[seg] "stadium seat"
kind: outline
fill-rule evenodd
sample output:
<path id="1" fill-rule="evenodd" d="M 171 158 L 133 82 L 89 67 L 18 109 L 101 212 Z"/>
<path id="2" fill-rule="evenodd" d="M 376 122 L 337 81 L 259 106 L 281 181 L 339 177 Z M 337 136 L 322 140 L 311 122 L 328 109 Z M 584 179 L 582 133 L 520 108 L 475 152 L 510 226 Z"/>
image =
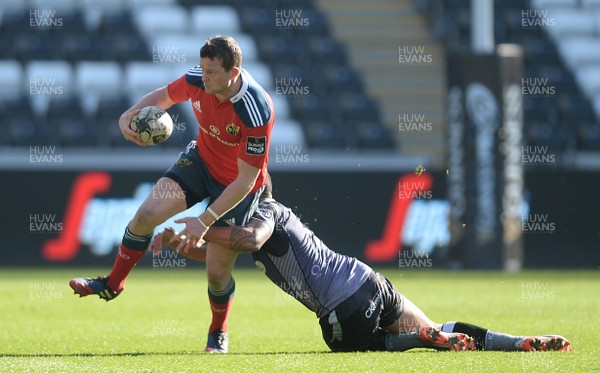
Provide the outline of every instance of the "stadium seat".
<path id="1" fill-rule="evenodd" d="M 78 97 L 74 96 L 67 97 L 59 96 L 50 96 L 48 103 L 48 108 L 45 119 L 50 122 L 55 122 L 59 119 L 68 119 L 72 121 L 85 121 L 85 116 L 79 101 Z"/>
<path id="2" fill-rule="evenodd" d="M 34 33 L 23 33 L 15 35 L 14 45 L 15 51 L 19 59 L 24 63 L 31 60 L 51 60 L 63 58 L 64 56 L 61 43 L 60 38 L 53 34 L 45 34 L 41 32 Z"/>
<path id="3" fill-rule="evenodd" d="M 24 78 L 22 66 L 17 60 L 0 60 L 0 100 L 5 100 L 10 98 L 19 97 L 22 90 L 22 86 Z"/>
<path id="4" fill-rule="evenodd" d="M 597 123 L 585 123 L 579 127 L 578 132 L 578 149 L 585 151 L 600 151 L 600 125 Z"/>
<path id="5" fill-rule="evenodd" d="M 531 122 L 539 122 L 554 123 L 558 121 L 558 113 L 557 111 L 558 105 L 553 97 L 543 98 L 538 98 L 525 95 L 523 99 L 523 104 L 525 121 L 525 125 Z"/>
<path id="6" fill-rule="evenodd" d="M 308 47 L 313 65 L 321 66 L 328 65 L 341 65 L 345 63 L 346 58 L 343 46 L 339 43 L 328 37 L 312 37 L 308 43 Z"/>
<path id="7" fill-rule="evenodd" d="M 247 70 L 258 83 L 264 88 L 268 91 L 274 89 L 274 79 L 270 69 L 267 65 L 259 62 L 251 62 L 247 63 L 243 63 L 242 67 Z"/>
<path id="8" fill-rule="evenodd" d="M 188 103 L 183 103 L 180 105 L 175 105 L 168 109 L 167 111 L 170 115 L 174 123 L 173 133 L 169 139 L 163 144 L 170 147 L 181 148 L 185 147 L 189 142 L 197 137 L 197 131 L 194 130 L 198 127 L 197 126 L 195 118 L 189 116 L 185 108 L 190 104 Z"/>
<path id="9" fill-rule="evenodd" d="M 125 91 L 131 101 L 136 101 L 147 93 L 152 91 L 167 84 L 178 77 L 170 65 L 164 64 L 157 64 L 141 62 L 133 62 L 127 64 L 125 68 Z"/>
<path id="10" fill-rule="evenodd" d="M 2 118 L 6 118 L 5 122 L 13 121 L 17 122 L 22 121 L 31 121 L 40 119 L 35 117 L 30 105 L 29 96 L 25 95 L 2 95 L 2 100 L 0 100 L 0 114 Z"/>
<path id="11" fill-rule="evenodd" d="M 77 8 L 78 2 L 77 0 L 28 0 L 30 9 L 47 9 L 56 10 L 58 15 L 63 12 L 69 12 L 76 8 Z"/>
<path id="12" fill-rule="evenodd" d="M 239 13 L 240 25 L 243 30 L 253 35 L 258 36 L 272 35 L 276 32 L 275 24 L 275 11 L 271 9 L 266 9 L 262 7 L 249 7 L 240 10 Z"/>
<path id="13" fill-rule="evenodd" d="M 305 97 L 288 97 L 288 101 L 292 110 L 293 116 L 303 122 L 310 121 L 321 121 L 335 123 L 339 122 L 340 119 L 339 108 L 330 97 L 319 97 L 316 95 L 308 95 Z"/>
<path id="14" fill-rule="evenodd" d="M 303 37 L 307 34 L 318 36 L 327 36 L 329 31 L 328 26 L 327 20 L 324 15 L 320 12 L 312 9 L 302 8 L 299 18 L 303 21 L 306 20 L 307 26 L 294 28 L 295 34 L 299 37 Z"/>
<path id="15" fill-rule="evenodd" d="M 593 35 L 596 31 L 596 21 L 593 13 L 582 9 L 574 8 L 576 9 L 567 9 L 553 10 L 548 16 L 555 19 L 555 25 L 547 30 L 553 38 L 557 41 L 567 36 L 574 35 Z"/>
<path id="16" fill-rule="evenodd" d="M 122 92 L 123 73 L 120 66 L 114 62 L 82 62 L 76 65 L 75 71 L 77 92 L 82 101 L 82 106 L 87 116 L 95 114 L 100 101 L 103 97 L 120 96 Z"/>
<path id="17" fill-rule="evenodd" d="M 258 51 L 254 37 L 241 33 L 232 33 L 231 35 L 236 41 L 240 47 L 242 51 L 243 55 L 243 63 L 248 62 L 254 62 L 259 60 Z M 208 38 L 215 35 L 207 35 Z"/>
<path id="18" fill-rule="evenodd" d="M 178 2 L 175 0 L 127 0 L 123 2 L 125 2 L 127 7 L 131 9 L 132 11 L 138 9 L 145 7 L 152 6 L 170 6 L 175 4 Z"/>
<path id="19" fill-rule="evenodd" d="M 98 28 L 102 21 L 103 17 L 109 15 L 113 15 L 117 17 L 122 14 L 129 17 L 129 13 L 124 10 L 125 6 L 125 2 L 121 0 L 105 0 L 101 1 L 91 0 L 81 0 L 81 8 L 83 12 L 84 20 L 86 26 L 88 30 L 94 32 L 98 30 Z M 111 32 L 111 29 L 105 29 L 102 31 Z M 114 29 L 114 32 L 120 32 L 120 29 Z M 129 22 L 131 23 L 130 19 L 128 18 Z"/>
<path id="20" fill-rule="evenodd" d="M 30 17 L 29 13 L 29 9 L 25 10 L 4 10 L 0 15 L 2 15 L 2 28 L 3 34 L 12 34 L 25 31 L 29 28 Z M 13 3 L 12 1 L 7 3 Z"/>
<path id="21" fill-rule="evenodd" d="M 11 119 L 8 123 L 8 135 L 11 145 L 16 146 L 23 146 L 27 147 L 39 145 L 55 144 L 54 130 L 48 127 L 47 123 L 34 120 L 19 120 Z"/>
<path id="22" fill-rule="evenodd" d="M 78 120 L 70 118 L 56 118 L 53 122 L 56 129 L 56 134 L 59 144 L 63 146 L 74 147 L 85 147 L 96 146 L 101 140 L 98 135 L 98 128 L 96 127 L 94 122 Z"/>
<path id="23" fill-rule="evenodd" d="M 127 110 L 131 106 L 131 102 L 127 97 L 115 95 L 113 96 L 106 96 L 100 99 L 94 122 L 95 127 L 98 128 L 99 133 L 105 133 L 109 134 L 103 139 L 99 139 L 100 145 L 109 146 L 125 146 L 129 143 L 124 138 L 119 128 L 118 123 L 121 114 Z"/>
<path id="24" fill-rule="evenodd" d="M 588 100 L 579 95 L 569 94 L 561 94 L 558 100 L 559 115 L 562 121 L 568 123 L 582 123 L 590 121 L 595 116 L 592 106 Z"/>
<path id="25" fill-rule="evenodd" d="M 287 98 L 280 95 L 275 92 L 269 92 L 272 99 L 276 115 L 276 123 L 281 119 L 288 119 L 292 118 L 290 107 Z"/>
<path id="26" fill-rule="evenodd" d="M 598 10 L 600 7 L 600 0 L 580 0 L 581 2 L 581 4 L 584 8 L 588 8 L 594 10 Z"/>
<path id="27" fill-rule="evenodd" d="M 593 36 L 583 36 L 581 37 L 562 38 L 559 42 L 559 48 L 563 57 L 567 64 L 573 71 L 588 65 L 598 65 L 600 62 L 600 39 Z"/>
<path id="28" fill-rule="evenodd" d="M 527 137 L 527 145 L 532 146 L 547 146 L 550 152 L 556 154 L 561 153 L 566 150 L 570 139 L 566 130 L 562 127 L 553 126 L 547 123 L 540 122 L 542 123 L 532 123 L 528 126 Z"/>
<path id="29" fill-rule="evenodd" d="M 110 12 L 105 12 L 100 16 L 98 24 L 98 32 L 102 34 L 113 34 L 117 35 L 122 36 L 122 34 L 136 34 L 137 32 L 130 13 L 126 11 L 122 12 L 116 12 L 108 11 Z"/>
<path id="30" fill-rule="evenodd" d="M 6 60 L 17 59 L 18 55 L 14 46 L 14 35 L 10 34 L 6 34 L 0 33 L 0 59 Z M 1 13 L 0 16 L 1 19 Z"/>
<path id="31" fill-rule="evenodd" d="M 363 88 L 360 75 L 354 70 L 346 66 L 330 66 L 325 69 L 326 88 L 330 92 L 338 92 L 355 93 L 360 94 Z"/>
<path id="32" fill-rule="evenodd" d="M 276 124 L 273 128 L 271 142 L 271 149 L 273 149 L 277 146 L 300 146 L 304 147 L 306 145 L 302 128 L 298 123 L 292 120 L 277 120 Z"/>
<path id="33" fill-rule="evenodd" d="M 70 64 L 65 61 L 32 61 L 26 65 L 25 74 L 29 78 L 24 85 L 25 94 L 29 94 L 31 98 L 32 107 L 36 115 L 43 116 L 46 114 L 51 98 L 56 96 L 67 98 L 72 94 L 74 81 L 73 76 L 74 75 Z"/>
<path id="34" fill-rule="evenodd" d="M 145 42 L 136 35 L 130 35 L 121 35 L 113 40 L 113 47 L 117 57 L 117 60 L 122 63 L 126 63 L 132 61 L 146 61 L 150 62 L 152 59 L 151 55 L 148 53 L 148 49 Z"/>
<path id="35" fill-rule="evenodd" d="M 0 3 L 0 11 L 5 14 L 14 13 L 21 13 L 28 12 L 30 8 L 30 6 L 27 1 L 4 1 Z"/>
<path id="36" fill-rule="evenodd" d="M 350 146 L 354 146 L 354 144 L 349 144 L 348 137 L 353 137 L 351 132 L 355 129 L 351 127 L 350 131 L 342 129 L 341 127 L 326 121 L 309 121 L 304 124 L 303 128 L 307 144 L 312 148 L 325 149 L 345 149 Z"/>
<path id="37" fill-rule="evenodd" d="M 371 99 L 363 95 L 357 94 L 345 94 L 340 97 L 340 103 L 344 121 L 348 122 L 371 121 L 379 122 L 379 113 L 375 102 Z"/>
<path id="38" fill-rule="evenodd" d="M 522 45 L 525 56 L 525 63 L 528 65 L 549 64 L 560 65 L 559 54 L 554 44 L 548 41 L 545 34 L 541 32 L 534 32 L 529 29 L 527 33 L 515 33 L 510 35 L 508 41 L 506 42 L 515 43 Z"/>
<path id="39" fill-rule="evenodd" d="M 274 75 L 276 88 L 285 95 L 294 96 L 298 95 L 292 92 L 296 89 L 301 89 L 305 86 L 308 90 L 307 94 L 314 95 L 321 95 L 326 93 L 325 82 L 322 70 L 320 69 L 303 68 L 295 65 L 277 65 L 275 68 Z"/>
<path id="40" fill-rule="evenodd" d="M 596 122 L 600 122 L 600 96 L 595 96 L 597 97 L 592 98 L 592 104 L 595 112 L 595 116 Z"/>
<path id="41" fill-rule="evenodd" d="M 580 87 L 586 95 L 590 98 L 600 95 L 600 67 L 596 66 L 591 66 L 587 68 L 581 69 L 576 71 L 576 78 Z"/>
<path id="42" fill-rule="evenodd" d="M 55 31 L 60 33 L 61 35 L 66 33 L 77 34 L 81 34 L 86 33 L 87 29 L 85 18 L 81 12 L 77 11 L 73 11 L 66 13 L 58 13 L 58 15 L 62 21 L 62 26 Z"/>
<path id="43" fill-rule="evenodd" d="M 112 41 L 105 36 L 99 35 L 91 35 L 87 33 L 68 34 L 63 38 L 62 48 L 65 58 L 74 63 L 75 63 L 83 59 L 88 60 L 92 60 L 106 61 L 115 59 L 115 55 L 112 46 Z"/>
<path id="44" fill-rule="evenodd" d="M 60 144 L 66 146 L 92 146 L 97 144 L 96 137 L 95 126 L 84 113 L 77 97 L 73 96 L 69 98 L 61 97 L 51 97 L 45 122 L 48 128 L 52 128 L 55 132 L 56 140 Z"/>
<path id="45" fill-rule="evenodd" d="M 204 35 L 208 38 L 217 34 L 227 35 L 239 33 L 241 31 L 240 24 L 236 11 L 232 7 L 226 6 L 196 6 L 192 8 L 191 13 L 192 31 L 198 35 Z"/>
<path id="46" fill-rule="evenodd" d="M 149 6 L 138 10 L 132 14 L 134 22 L 142 35 L 147 36 L 163 33 L 181 33 L 188 30 L 189 21 L 189 17 L 185 9 L 179 6 L 172 5 L 170 6 Z"/>
<path id="47" fill-rule="evenodd" d="M 279 0 L 279 7 L 283 9 L 309 9 L 314 7 L 314 3 L 313 0 Z"/>
<path id="48" fill-rule="evenodd" d="M 536 9 L 563 8 L 570 8 L 577 7 L 578 0 L 531 0 L 531 7 Z"/>
<path id="49" fill-rule="evenodd" d="M 360 149 L 379 150 L 390 150 L 394 149 L 395 145 L 392 134 L 390 133 L 389 129 L 377 123 L 370 122 L 356 123 L 356 130 L 357 134 L 358 146 Z"/>
<path id="50" fill-rule="evenodd" d="M 279 35 L 258 36 L 258 45 L 261 58 L 266 62 L 275 65 L 279 64 L 288 65 L 292 64 L 298 66 L 305 66 L 310 65 L 310 58 L 307 56 L 305 47 L 300 41 L 283 37 Z"/>

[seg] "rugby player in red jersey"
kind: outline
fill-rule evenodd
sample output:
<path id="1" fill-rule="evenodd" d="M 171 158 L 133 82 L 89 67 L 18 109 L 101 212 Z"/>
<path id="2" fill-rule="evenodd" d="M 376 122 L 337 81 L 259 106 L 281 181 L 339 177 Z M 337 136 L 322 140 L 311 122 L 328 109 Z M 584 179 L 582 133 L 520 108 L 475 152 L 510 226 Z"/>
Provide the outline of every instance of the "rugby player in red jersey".
<path id="1" fill-rule="evenodd" d="M 114 299 L 123 291 L 127 275 L 147 250 L 156 226 L 210 196 L 209 208 L 200 215 L 180 219 L 176 223 L 184 223 L 185 227 L 176 238 L 180 249 L 186 250 L 199 244 L 210 226 L 242 225 L 247 223 L 257 207 L 258 200 L 268 176 L 267 171 L 269 144 L 275 117 L 272 100 L 263 88 L 242 67 L 242 50 L 232 37 L 217 36 L 208 40 L 200 50 L 200 65 L 190 69 L 185 75 L 167 85 L 147 94 L 121 116 L 119 126 L 125 138 L 144 147 L 138 134 L 131 130 L 129 125 L 134 115 L 145 106 L 157 106 L 166 109 L 178 103 L 190 100 L 200 128 L 197 140 L 190 143 L 179 159 L 155 184 L 154 189 L 174 191 L 166 198 L 155 198 L 161 193 L 151 193 L 139 208 L 126 229 L 112 270 L 108 276 L 93 278 L 74 278 L 69 284 L 79 296 L 95 294 L 107 301 Z M 231 274 L 237 255 L 234 251 L 222 249 L 210 243 L 206 256 L 208 292 L 212 313 L 206 352 L 228 352 L 227 321 L 236 284 Z"/>

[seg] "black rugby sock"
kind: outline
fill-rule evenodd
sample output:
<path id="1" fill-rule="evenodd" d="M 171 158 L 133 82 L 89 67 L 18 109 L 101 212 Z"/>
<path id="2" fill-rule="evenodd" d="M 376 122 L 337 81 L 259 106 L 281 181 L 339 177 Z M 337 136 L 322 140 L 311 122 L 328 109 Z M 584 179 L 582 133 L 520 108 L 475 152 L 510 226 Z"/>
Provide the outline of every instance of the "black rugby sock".
<path id="1" fill-rule="evenodd" d="M 518 337 L 508 334 L 496 332 L 471 324 L 460 322 L 447 322 L 442 325 L 440 329 L 445 332 L 457 332 L 466 334 L 474 338 L 476 347 L 476 349 L 481 350 L 517 351 L 521 349 L 519 347 L 522 343 L 523 337 Z"/>

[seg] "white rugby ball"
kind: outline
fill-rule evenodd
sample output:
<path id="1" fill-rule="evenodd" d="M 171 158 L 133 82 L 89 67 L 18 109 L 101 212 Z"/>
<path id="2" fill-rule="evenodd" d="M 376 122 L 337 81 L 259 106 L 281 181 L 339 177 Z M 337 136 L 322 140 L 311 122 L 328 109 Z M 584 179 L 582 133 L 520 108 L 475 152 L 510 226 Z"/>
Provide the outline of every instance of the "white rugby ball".
<path id="1" fill-rule="evenodd" d="M 130 128 L 140 135 L 142 141 L 147 145 L 157 145 L 162 143 L 168 139 L 171 135 L 173 130 L 173 121 L 169 114 L 161 108 L 156 106 L 148 106 L 141 109 L 132 119 L 130 123 Z"/>

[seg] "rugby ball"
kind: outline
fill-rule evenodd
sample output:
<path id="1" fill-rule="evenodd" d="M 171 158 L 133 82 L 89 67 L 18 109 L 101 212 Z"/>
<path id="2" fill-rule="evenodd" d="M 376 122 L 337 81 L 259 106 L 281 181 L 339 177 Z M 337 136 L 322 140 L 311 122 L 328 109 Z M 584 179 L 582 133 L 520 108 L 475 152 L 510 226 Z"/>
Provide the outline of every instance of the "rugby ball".
<path id="1" fill-rule="evenodd" d="M 130 128 L 140 135 L 141 140 L 147 145 L 151 146 L 160 144 L 167 140 L 171 135 L 173 130 L 173 121 L 169 114 L 161 108 L 156 106 L 148 106 L 141 109 L 132 119 L 130 123 Z"/>

